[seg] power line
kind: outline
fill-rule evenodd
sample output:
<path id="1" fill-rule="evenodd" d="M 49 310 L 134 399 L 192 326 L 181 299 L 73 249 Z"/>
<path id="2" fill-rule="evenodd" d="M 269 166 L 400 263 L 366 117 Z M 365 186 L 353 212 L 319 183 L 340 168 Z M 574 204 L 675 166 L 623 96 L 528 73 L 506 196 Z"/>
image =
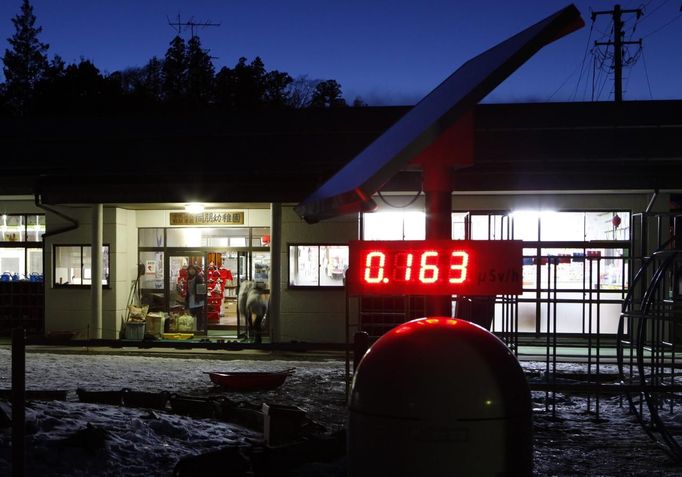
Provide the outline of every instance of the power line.
<path id="1" fill-rule="evenodd" d="M 613 57 L 605 51 L 603 52 L 595 47 L 593 50 L 593 76 L 591 96 L 591 101 L 598 101 L 609 78 L 611 68 L 607 68 L 605 65 L 608 60 L 612 60 Z"/>
<path id="2" fill-rule="evenodd" d="M 592 80 L 591 78 L 592 94 L 594 90 L 594 81 L 595 71 L 596 57 L 592 56 Z M 587 98 L 588 82 L 588 81 L 585 81 L 585 85 L 583 90 L 582 97 L 583 101 Z M 588 75 L 588 79 L 589 81 L 589 76 Z"/>
<path id="3" fill-rule="evenodd" d="M 642 16 L 636 16 L 635 15 L 634 20 L 627 39 L 630 41 L 632 40 L 636 32 L 638 26 L 641 22 L 641 20 Z M 622 23 L 624 25 L 630 21 L 631 19 Z"/>
<path id="4" fill-rule="evenodd" d="M 592 60 L 592 91 L 590 91 L 590 100 L 594 101 L 594 82 L 597 70 L 597 57 L 593 55 Z M 585 97 L 584 94 L 583 97 Z"/>
<path id="5" fill-rule="evenodd" d="M 573 96 L 573 100 L 575 100 L 581 79 L 582 78 L 583 70 L 589 49 L 589 47 L 594 27 L 594 22 L 592 22 L 589 33 L 583 58 L 580 67 L 580 71 Z"/>
<path id="6" fill-rule="evenodd" d="M 642 21 L 642 23 L 653 16 L 654 13 L 667 4 L 670 0 L 665 0 L 655 8 L 649 12 L 646 12 L 646 15 Z M 645 11 L 647 10 L 641 9 Z"/>
<path id="7" fill-rule="evenodd" d="M 609 75 L 607 74 L 606 73 L 600 87 L 598 84 L 598 88 L 596 96 L 596 100 L 598 101 L 601 96 L 604 89 L 609 78 Z"/>
<path id="8" fill-rule="evenodd" d="M 552 99 L 568 82 L 575 74 L 578 69 L 577 65 L 576 68 L 569 74 L 555 91 L 549 96 L 548 101 Z M 582 73 L 582 68 L 581 71 Z"/>
<path id="9" fill-rule="evenodd" d="M 682 13 L 681 14 L 675 17 L 671 20 L 667 22 L 655 30 L 645 35 L 643 38 L 644 39 L 648 38 L 654 34 L 659 32 L 682 17 Z M 682 7 L 681 6 L 681 10 L 682 12 Z"/>
<path id="10" fill-rule="evenodd" d="M 641 55 L 644 67 L 645 75 L 649 92 L 651 100 L 652 99 L 653 101 L 653 96 L 651 86 L 649 79 L 648 70 L 646 63 L 645 57 L 643 52 L 643 50 Z"/>

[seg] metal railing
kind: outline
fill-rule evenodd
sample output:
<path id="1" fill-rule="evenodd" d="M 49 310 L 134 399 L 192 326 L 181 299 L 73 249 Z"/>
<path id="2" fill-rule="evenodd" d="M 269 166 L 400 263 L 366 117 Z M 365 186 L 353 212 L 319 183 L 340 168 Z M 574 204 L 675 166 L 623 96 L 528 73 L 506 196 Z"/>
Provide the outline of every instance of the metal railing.
<path id="1" fill-rule="evenodd" d="M 599 422 L 601 401 L 605 395 L 621 395 L 620 404 L 634 415 L 648 435 L 666 449 L 675 460 L 682 461 L 682 426 L 676 423 L 676 415 L 682 402 L 682 368 L 678 354 L 682 345 L 682 237 L 681 217 L 673 214 L 642 214 L 633 215 L 633 233 L 622 260 L 623 278 L 621 283 L 609 289 L 602 287 L 600 279 L 603 261 L 614 257 L 586 256 L 583 271 L 583 286 L 575 289 L 562 288 L 557 280 L 560 258 L 548 256 L 539 258 L 536 286 L 521 296 L 498 296 L 495 300 L 495 317 L 490 329 L 522 360 L 535 360 L 544 363 L 542 377 L 530 383 L 533 391 L 545 393 L 545 410 L 555 416 L 559 393 L 586 395 L 587 411 Z M 392 297 L 379 299 L 369 307 L 364 306 L 361 297 L 357 322 L 348 325 L 366 334 L 365 347 L 396 325 L 424 315 L 423 297 Z M 574 306 L 581 305 L 582 329 L 576 333 L 561 333 L 562 306 Z M 536 326 L 534 330 L 524 330 L 519 321 L 521 306 L 534 307 Z M 621 312 L 615 315 L 616 330 L 611 326 L 606 332 L 601 311 L 604 304 L 618 306 Z M 569 380 L 564 379 L 558 363 L 580 362 L 584 373 Z M 675 225 L 673 230 L 666 227 L 667 222 Z M 540 273 L 540 266 L 548 268 Z"/>

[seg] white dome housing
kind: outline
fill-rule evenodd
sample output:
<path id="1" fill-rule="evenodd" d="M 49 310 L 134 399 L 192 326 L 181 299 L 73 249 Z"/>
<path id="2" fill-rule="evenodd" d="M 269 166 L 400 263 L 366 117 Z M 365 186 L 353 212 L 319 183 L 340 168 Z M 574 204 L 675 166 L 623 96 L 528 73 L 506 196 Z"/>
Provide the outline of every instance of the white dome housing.
<path id="1" fill-rule="evenodd" d="M 396 327 L 376 341 L 362 358 L 354 376 L 349 405 L 348 440 L 349 476 L 389 475 L 394 476 L 495 475 L 532 475 L 532 428 L 530 390 L 522 370 L 517 360 L 504 343 L 484 328 L 464 320 L 438 317 L 417 319 Z"/>

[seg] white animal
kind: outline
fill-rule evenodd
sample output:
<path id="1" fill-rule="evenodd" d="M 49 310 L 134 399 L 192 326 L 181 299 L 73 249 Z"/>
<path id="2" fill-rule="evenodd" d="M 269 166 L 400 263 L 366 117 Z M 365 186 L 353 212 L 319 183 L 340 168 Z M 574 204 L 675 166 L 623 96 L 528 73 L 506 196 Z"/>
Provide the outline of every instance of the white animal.
<path id="1" fill-rule="evenodd" d="M 238 316 L 244 320 L 247 338 L 254 338 L 255 343 L 260 343 L 262 338 L 262 331 L 264 319 L 266 318 L 269 302 L 269 293 L 262 282 L 255 282 L 250 280 L 246 280 L 241 283 L 238 294 L 237 307 Z"/>

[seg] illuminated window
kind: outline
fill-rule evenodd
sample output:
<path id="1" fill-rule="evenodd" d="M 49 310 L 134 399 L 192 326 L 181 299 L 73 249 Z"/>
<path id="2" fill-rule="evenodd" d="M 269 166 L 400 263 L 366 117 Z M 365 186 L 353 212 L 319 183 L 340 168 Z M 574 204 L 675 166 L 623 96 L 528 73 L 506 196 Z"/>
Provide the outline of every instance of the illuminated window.
<path id="1" fill-rule="evenodd" d="M 290 287 L 342 287 L 346 271 L 349 263 L 348 246 L 344 245 L 316 245 L 301 244 L 289 246 L 289 279 L 288 283 Z"/>
<path id="2" fill-rule="evenodd" d="M 163 228 L 138 228 L 138 247 L 161 247 L 165 246 L 165 237 Z"/>
<path id="3" fill-rule="evenodd" d="M 42 237 L 45 232 L 45 214 L 2 214 L 0 217 L 0 242 L 42 242 Z"/>
<path id="4" fill-rule="evenodd" d="M 42 248 L 43 235 L 45 231 L 45 214 L 0 214 L 0 276 L 5 280 L 21 280 L 42 281 L 43 277 Z"/>
<path id="5" fill-rule="evenodd" d="M 227 227 L 218 227 L 214 228 L 204 227 L 178 227 L 166 229 L 166 246 L 176 248 L 200 247 L 223 248 L 235 248 L 264 247 L 269 246 L 269 228 Z M 163 229 L 140 229 L 140 245 L 146 247 L 163 247 Z"/>
<path id="6" fill-rule="evenodd" d="M 630 240 L 630 213 L 625 211 L 579 212 L 535 211 L 518 211 L 511 214 L 514 228 L 514 238 L 527 241 L 560 242 L 572 241 L 576 242 L 601 241 L 619 241 Z"/>
<path id="7" fill-rule="evenodd" d="M 56 245 L 54 248 L 54 286 L 58 287 L 85 286 L 90 286 L 92 282 L 92 272 L 91 245 Z M 102 246 L 102 286 L 109 286 L 109 245 Z"/>
<path id="8" fill-rule="evenodd" d="M 387 212 L 365 213 L 363 216 L 363 240 L 423 240 L 425 237 L 425 214 L 422 212 L 412 212 Z"/>

